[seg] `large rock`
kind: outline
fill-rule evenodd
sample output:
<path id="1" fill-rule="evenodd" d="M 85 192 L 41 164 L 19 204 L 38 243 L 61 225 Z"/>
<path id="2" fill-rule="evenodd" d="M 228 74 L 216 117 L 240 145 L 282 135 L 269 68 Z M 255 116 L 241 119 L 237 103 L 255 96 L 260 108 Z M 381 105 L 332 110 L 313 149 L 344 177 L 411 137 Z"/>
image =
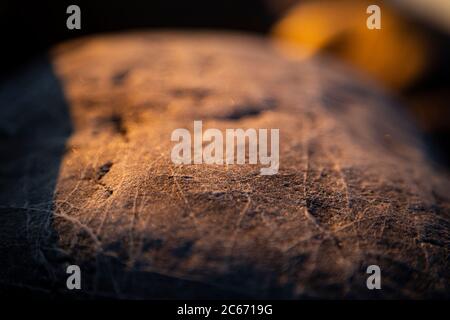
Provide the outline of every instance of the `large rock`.
<path id="1" fill-rule="evenodd" d="M 449 179 L 430 166 L 420 140 L 404 114 L 384 93 L 352 72 L 328 60 L 319 58 L 300 63 L 285 59 L 264 39 L 222 34 L 134 33 L 87 38 L 63 44 L 51 52 L 51 64 L 40 60 L 26 69 L 7 86 L 0 87 L 0 99 L 6 115 L 0 123 L 5 146 L 2 152 L 2 178 L 1 209 L 1 253 L 7 255 L 0 280 L 10 289 L 67 294 L 65 266 L 78 263 L 82 269 L 83 288 L 78 296 L 174 298 L 193 297 L 320 298 L 404 298 L 449 297 L 450 284 L 449 253 Z M 205 128 L 280 128 L 280 170 L 275 176 L 259 175 L 259 165 L 174 165 L 171 161 L 171 132 L 178 127 L 192 130 L 194 120 L 202 120 Z M 367 290 L 368 265 L 380 265 L 382 276 L 382 290 Z"/>

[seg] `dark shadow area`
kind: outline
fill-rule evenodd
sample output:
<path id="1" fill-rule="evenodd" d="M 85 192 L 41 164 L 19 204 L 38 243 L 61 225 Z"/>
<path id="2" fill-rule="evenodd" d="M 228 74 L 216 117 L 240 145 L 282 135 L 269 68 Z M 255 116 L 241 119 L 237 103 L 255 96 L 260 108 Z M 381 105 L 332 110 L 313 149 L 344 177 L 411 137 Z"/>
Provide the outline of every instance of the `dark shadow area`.
<path id="1" fill-rule="evenodd" d="M 57 239 L 52 226 L 53 195 L 57 182 L 61 161 L 64 154 L 66 142 L 72 132 L 72 128 L 68 105 L 64 97 L 63 90 L 53 71 L 51 63 L 45 55 L 35 59 L 32 64 L 26 66 L 6 81 L 0 83 L 0 262 L 0 293 L 19 293 L 33 296 L 52 291 L 63 269 L 62 264 L 67 260 L 63 253 L 57 246 Z"/>

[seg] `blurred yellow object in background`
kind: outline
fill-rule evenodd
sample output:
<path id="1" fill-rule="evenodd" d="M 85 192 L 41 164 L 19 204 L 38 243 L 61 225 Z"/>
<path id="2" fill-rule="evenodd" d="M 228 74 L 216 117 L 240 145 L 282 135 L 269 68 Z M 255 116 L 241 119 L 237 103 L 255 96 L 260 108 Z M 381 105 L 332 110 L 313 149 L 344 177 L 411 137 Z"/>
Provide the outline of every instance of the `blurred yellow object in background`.
<path id="1" fill-rule="evenodd" d="M 416 26 L 392 8 L 379 1 L 351 0 L 324 0 L 302 2 L 295 6 L 280 21 L 272 30 L 274 38 L 288 44 L 298 58 L 307 58 L 320 52 L 326 52 L 338 57 L 370 75 L 391 89 L 400 90 L 411 84 L 426 70 L 429 56 L 427 40 Z M 378 5 L 381 9 L 381 29 L 371 30 L 367 28 L 366 22 L 370 14 L 366 13 L 367 7 L 373 4 Z"/>

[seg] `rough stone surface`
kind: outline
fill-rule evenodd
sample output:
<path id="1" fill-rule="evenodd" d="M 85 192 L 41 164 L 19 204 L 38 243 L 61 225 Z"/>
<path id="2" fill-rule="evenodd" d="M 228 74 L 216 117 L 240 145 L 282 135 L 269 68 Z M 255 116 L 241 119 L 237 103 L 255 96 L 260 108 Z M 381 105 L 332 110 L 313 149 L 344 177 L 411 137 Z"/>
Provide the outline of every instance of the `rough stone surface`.
<path id="1" fill-rule="evenodd" d="M 449 247 L 450 243 L 449 179 L 430 166 L 420 140 L 400 108 L 373 84 L 367 83 L 349 70 L 323 58 L 296 63 L 283 58 L 265 39 L 223 34 L 134 33 L 87 38 L 63 44 L 52 51 L 50 61 L 42 59 L 29 66 L 7 85 L 0 86 L 2 155 L 0 209 L 0 252 L 2 259 L 0 283 L 5 291 L 65 295 L 65 266 L 75 263 L 83 269 L 83 297 L 172 298 L 214 298 L 229 297 L 276 298 L 412 298 L 450 297 Z M 170 159 L 172 131 L 177 128 L 193 129 L 193 120 L 203 120 L 204 128 L 280 128 L 280 172 L 275 176 L 260 176 L 259 165 L 173 165 Z M 366 267 L 373 264 L 380 265 L 382 273 L 382 290 L 367 290 L 366 285 Z"/>

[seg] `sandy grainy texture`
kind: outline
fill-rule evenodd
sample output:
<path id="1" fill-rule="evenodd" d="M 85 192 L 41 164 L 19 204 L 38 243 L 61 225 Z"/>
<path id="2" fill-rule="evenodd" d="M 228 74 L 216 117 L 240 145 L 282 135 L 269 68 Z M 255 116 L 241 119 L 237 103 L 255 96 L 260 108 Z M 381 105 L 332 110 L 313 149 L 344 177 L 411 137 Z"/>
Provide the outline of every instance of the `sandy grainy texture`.
<path id="1" fill-rule="evenodd" d="M 64 44 L 51 51 L 52 69 L 46 70 L 42 61 L 26 69 L 18 81 L 29 78 L 28 88 L 15 87 L 23 101 L 14 110 L 24 108 L 23 98 L 33 93 L 40 107 L 51 111 L 63 95 L 67 110 L 67 120 L 62 115 L 52 124 L 31 113 L 29 123 L 40 120 L 44 129 L 27 131 L 2 122 L 5 138 L 22 157 L 2 157 L 3 164 L 15 167 L 13 177 L 1 176 L 10 187 L 2 187 L 2 238 L 9 237 L 9 246 L 3 245 L 2 252 L 29 273 L 25 278 L 6 265 L 1 280 L 10 287 L 64 293 L 65 278 L 64 267 L 70 263 L 80 264 L 83 271 L 83 294 L 87 296 L 171 298 L 200 297 L 311 298 L 402 298 L 449 297 L 450 284 L 449 251 L 450 239 L 449 180 L 430 166 L 420 141 L 405 116 L 385 94 L 349 71 L 327 60 L 292 62 L 282 57 L 264 39 L 224 34 L 135 33 L 89 38 Z M 177 128 L 193 129 L 193 120 L 203 120 L 204 128 L 280 128 L 280 172 L 275 176 L 260 176 L 260 165 L 173 165 L 170 159 L 172 131 Z M 366 287 L 366 267 L 373 264 L 380 265 L 382 272 L 382 290 L 369 291 Z M 30 141 L 36 162 L 28 149 L 15 146 L 23 135 Z M 13 101 L 1 90 L 0 101 Z M 44 169 L 32 171 L 40 162 Z"/>

